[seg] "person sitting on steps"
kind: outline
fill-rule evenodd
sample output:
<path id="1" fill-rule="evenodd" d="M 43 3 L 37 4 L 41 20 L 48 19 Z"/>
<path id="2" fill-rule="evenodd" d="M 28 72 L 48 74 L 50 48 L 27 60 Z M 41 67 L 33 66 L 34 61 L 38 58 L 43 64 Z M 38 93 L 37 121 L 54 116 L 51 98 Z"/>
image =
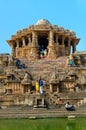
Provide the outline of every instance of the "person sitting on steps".
<path id="1" fill-rule="evenodd" d="M 75 111 L 75 107 L 68 102 L 67 102 L 65 106 L 66 110 L 69 111 Z"/>

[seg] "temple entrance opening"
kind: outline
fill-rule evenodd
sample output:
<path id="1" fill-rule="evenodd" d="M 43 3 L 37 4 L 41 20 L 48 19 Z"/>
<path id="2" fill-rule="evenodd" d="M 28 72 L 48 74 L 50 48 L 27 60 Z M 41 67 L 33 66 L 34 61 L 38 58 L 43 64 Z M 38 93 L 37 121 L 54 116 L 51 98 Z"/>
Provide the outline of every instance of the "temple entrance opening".
<path id="1" fill-rule="evenodd" d="M 48 44 L 48 37 L 46 36 L 39 36 L 38 40 L 38 44 L 39 46 L 43 46 L 45 50 L 47 48 Z"/>
<path id="2" fill-rule="evenodd" d="M 38 38 L 38 52 L 39 58 L 43 58 L 47 56 L 48 52 L 48 35 L 42 34 L 43 35 L 39 35 Z"/>
<path id="3" fill-rule="evenodd" d="M 24 93 L 28 92 L 28 85 L 25 85 L 24 88 Z"/>
<path id="4" fill-rule="evenodd" d="M 40 105 L 42 105 L 42 99 L 37 99 L 37 106 Z"/>

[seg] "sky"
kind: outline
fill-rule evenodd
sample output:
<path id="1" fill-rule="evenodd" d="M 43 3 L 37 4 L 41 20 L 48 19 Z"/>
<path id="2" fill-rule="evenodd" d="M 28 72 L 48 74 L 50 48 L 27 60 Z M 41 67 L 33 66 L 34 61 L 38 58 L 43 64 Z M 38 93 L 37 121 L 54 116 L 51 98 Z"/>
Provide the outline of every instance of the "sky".
<path id="1" fill-rule="evenodd" d="M 76 33 L 76 37 L 81 39 L 78 45 L 77 46 L 77 51 L 86 51 L 86 0 L 0 0 L 0 53 L 11 53 L 11 48 L 6 41 L 6 40 L 10 40 L 12 35 L 15 35 L 18 30 L 23 30 L 21 29 L 27 28 L 31 25 L 32 25 L 36 24 L 38 20 L 42 19 L 46 19 L 53 25 L 57 25 L 61 27 L 64 27 L 64 29 L 68 29 L 73 31 Z"/>

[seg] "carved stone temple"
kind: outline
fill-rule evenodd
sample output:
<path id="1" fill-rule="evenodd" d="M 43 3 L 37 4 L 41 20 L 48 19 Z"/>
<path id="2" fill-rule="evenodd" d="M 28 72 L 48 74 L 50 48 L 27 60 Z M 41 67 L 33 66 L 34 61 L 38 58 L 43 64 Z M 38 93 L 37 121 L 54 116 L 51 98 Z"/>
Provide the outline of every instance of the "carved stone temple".
<path id="1" fill-rule="evenodd" d="M 86 51 L 79 52 L 76 48 L 81 38 L 77 38 L 76 33 L 68 29 L 64 29 L 63 27 L 59 27 L 58 25 L 52 25 L 49 21 L 45 19 L 40 19 L 36 24 L 32 25 L 31 25 L 27 28 L 20 30 L 14 35 L 12 35 L 11 39 L 6 41 L 10 46 L 12 50 L 11 55 L 7 53 L 3 54 L 0 54 L 0 106 L 25 105 L 27 105 L 33 108 L 41 108 L 39 107 L 46 108 L 53 108 L 59 105 L 65 104 L 68 100 L 76 105 L 82 100 L 86 99 L 86 56 Z M 40 93 L 40 86 L 38 86 L 37 82 L 40 78 L 43 82 L 43 87 L 42 85 L 43 93 Z"/>
<path id="2" fill-rule="evenodd" d="M 16 35 L 12 35 L 11 40 L 7 40 L 8 44 L 11 46 L 12 50 L 12 55 L 13 57 L 22 58 L 27 58 L 29 60 L 39 59 L 40 57 L 38 53 L 38 49 L 43 46 L 44 52 L 47 48 L 48 50 L 48 54 L 46 55 L 45 53 L 45 57 L 47 58 L 54 59 L 59 57 L 60 56 L 69 56 L 71 50 L 74 53 L 76 50 L 76 46 L 78 43 L 80 39 L 81 38 L 77 38 L 75 33 L 74 32 L 67 29 L 66 31 L 63 27 L 59 27 L 56 25 L 52 25 L 48 20 L 42 19 L 43 20 L 39 20 L 35 25 L 28 26 L 30 27 L 22 30 L 17 31 L 17 33 Z"/>

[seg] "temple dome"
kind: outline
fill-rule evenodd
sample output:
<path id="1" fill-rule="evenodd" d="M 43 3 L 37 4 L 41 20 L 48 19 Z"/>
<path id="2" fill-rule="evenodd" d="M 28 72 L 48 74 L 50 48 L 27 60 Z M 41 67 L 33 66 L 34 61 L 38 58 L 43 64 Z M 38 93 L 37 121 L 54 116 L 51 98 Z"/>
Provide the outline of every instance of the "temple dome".
<path id="1" fill-rule="evenodd" d="M 37 25 L 44 25 L 48 24 L 51 25 L 49 21 L 45 19 L 40 19 L 42 20 L 38 20 L 36 24 Z"/>

